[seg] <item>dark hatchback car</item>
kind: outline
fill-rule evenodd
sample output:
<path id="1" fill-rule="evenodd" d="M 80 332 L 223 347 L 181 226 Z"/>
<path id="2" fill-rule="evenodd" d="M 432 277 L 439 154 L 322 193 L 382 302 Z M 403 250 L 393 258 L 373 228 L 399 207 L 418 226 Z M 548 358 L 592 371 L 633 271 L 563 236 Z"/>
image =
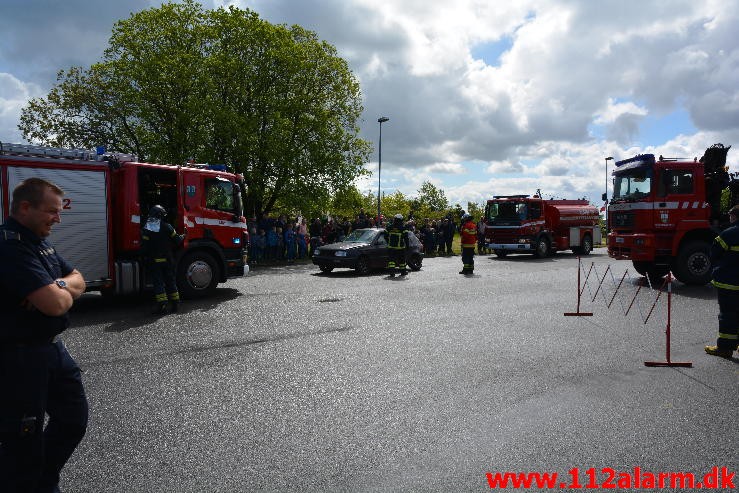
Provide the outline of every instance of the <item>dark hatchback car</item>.
<path id="1" fill-rule="evenodd" d="M 388 248 L 383 235 L 384 229 L 366 228 L 353 231 L 341 242 L 326 245 L 318 247 L 312 257 L 313 263 L 319 266 L 321 272 L 330 272 L 335 268 L 351 268 L 362 274 L 368 273 L 374 269 L 385 269 L 388 259 Z M 416 271 L 421 269 L 423 258 L 423 251 L 421 243 L 414 234 L 408 234 L 410 246 L 406 251 L 406 263 L 411 270 Z"/>

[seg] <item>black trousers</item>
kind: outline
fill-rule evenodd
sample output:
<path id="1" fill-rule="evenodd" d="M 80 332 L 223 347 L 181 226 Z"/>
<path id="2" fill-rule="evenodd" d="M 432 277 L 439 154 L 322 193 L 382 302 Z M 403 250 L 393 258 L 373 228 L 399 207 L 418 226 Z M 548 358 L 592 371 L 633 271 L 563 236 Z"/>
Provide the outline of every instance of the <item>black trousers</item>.
<path id="1" fill-rule="evenodd" d="M 88 404 L 81 378 L 80 370 L 61 340 L 53 343 L 34 345 L 8 345 L 0 347 L 0 449 L 0 489 L 4 492 L 51 492 L 56 491 L 62 469 L 85 434 L 88 421 Z M 44 430 L 44 420 L 47 413 L 50 418 Z"/>
<path id="2" fill-rule="evenodd" d="M 719 325 L 719 336 L 717 340 L 717 346 L 721 349 L 735 350 L 739 344 L 738 334 L 739 332 L 739 291 L 717 288 L 718 295 L 719 313 L 718 317 Z"/>
<path id="3" fill-rule="evenodd" d="M 474 269 L 474 247 L 462 247 L 462 255 L 463 269 L 464 271 L 472 273 Z"/>

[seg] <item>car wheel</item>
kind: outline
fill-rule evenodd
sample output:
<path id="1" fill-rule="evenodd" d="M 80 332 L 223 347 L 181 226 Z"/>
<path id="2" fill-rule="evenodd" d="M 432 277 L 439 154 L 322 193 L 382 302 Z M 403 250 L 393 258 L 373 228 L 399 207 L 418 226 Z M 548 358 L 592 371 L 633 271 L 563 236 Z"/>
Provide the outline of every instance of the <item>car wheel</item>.
<path id="1" fill-rule="evenodd" d="M 362 275 L 366 275 L 370 272 L 370 268 L 368 258 L 363 255 L 358 258 L 355 270 Z"/>
<path id="2" fill-rule="evenodd" d="M 178 264 L 177 273 L 177 279 L 178 289 L 185 298 L 201 298 L 211 295 L 215 290 L 218 283 L 219 271 L 216 262 L 211 254 L 203 251 L 195 251 L 187 254 L 182 258 Z"/>
<path id="3" fill-rule="evenodd" d="M 333 266 L 325 265 L 319 265 L 319 267 L 320 271 L 324 273 L 328 273 L 332 272 L 334 268 Z"/>
<path id="4" fill-rule="evenodd" d="M 418 254 L 417 253 L 412 255 L 411 256 L 408 262 L 408 267 L 413 271 L 418 271 L 421 269 L 422 265 L 422 257 Z"/>
<path id="5" fill-rule="evenodd" d="M 496 249 L 494 252 L 498 258 L 505 258 L 508 254 L 509 253 L 505 250 Z"/>
<path id="6" fill-rule="evenodd" d="M 539 258 L 543 258 L 548 256 L 550 252 L 550 247 L 548 239 L 544 236 L 540 236 L 537 241 L 535 246 L 534 253 L 535 257 Z"/>

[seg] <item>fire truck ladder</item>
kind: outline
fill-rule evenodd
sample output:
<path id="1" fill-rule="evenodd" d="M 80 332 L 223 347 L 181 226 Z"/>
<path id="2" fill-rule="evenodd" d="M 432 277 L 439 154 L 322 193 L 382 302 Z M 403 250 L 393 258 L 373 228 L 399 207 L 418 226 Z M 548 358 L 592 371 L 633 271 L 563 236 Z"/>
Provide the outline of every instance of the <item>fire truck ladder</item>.
<path id="1" fill-rule="evenodd" d="M 108 161 L 115 160 L 120 162 L 129 161 L 136 161 L 137 157 L 133 154 L 104 152 L 102 148 L 95 150 L 68 148 L 53 147 L 25 144 L 6 143 L 0 142 L 0 154 L 7 155 L 27 156 L 92 161 Z"/>

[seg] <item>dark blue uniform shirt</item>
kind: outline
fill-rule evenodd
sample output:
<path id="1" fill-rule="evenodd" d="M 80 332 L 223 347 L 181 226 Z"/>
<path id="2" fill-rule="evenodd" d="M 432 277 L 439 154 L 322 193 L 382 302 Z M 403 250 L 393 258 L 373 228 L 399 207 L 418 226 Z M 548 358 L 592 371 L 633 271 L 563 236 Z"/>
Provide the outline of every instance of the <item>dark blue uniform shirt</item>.
<path id="1" fill-rule="evenodd" d="M 40 288 L 53 283 L 57 279 L 71 273 L 73 269 L 55 250 L 51 245 L 9 216 L 5 224 L 0 226 L 0 319 L 0 343 L 19 343 L 38 342 L 52 338 L 66 329 L 69 323 L 68 315 L 56 316 L 47 316 L 35 309 L 29 311 L 21 305 L 28 295 Z"/>

